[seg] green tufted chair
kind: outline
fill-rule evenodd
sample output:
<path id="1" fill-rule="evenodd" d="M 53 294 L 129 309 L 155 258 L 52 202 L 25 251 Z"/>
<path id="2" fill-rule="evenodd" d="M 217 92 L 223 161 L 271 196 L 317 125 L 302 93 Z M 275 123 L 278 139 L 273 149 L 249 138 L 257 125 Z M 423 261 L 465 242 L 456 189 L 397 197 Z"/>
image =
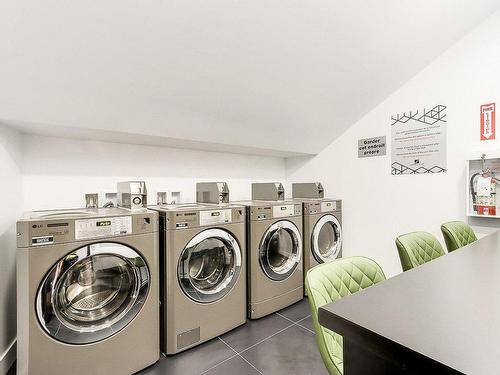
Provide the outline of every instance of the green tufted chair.
<path id="1" fill-rule="evenodd" d="M 413 232 L 399 236 L 396 240 L 396 244 L 403 270 L 403 271 L 407 271 L 441 256 L 445 254 L 444 250 L 436 237 L 429 233 L 425 232 Z"/>
<path id="2" fill-rule="evenodd" d="M 459 221 L 451 221 L 453 222 L 448 222 L 441 225 L 441 231 L 443 235 L 446 245 L 448 252 L 450 252 L 467 245 L 477 240 L 477 238 L 474 232 L 470 226 L 463 222 Z"/>
<path id="3" fill-rule="evenodd" d="M 363 257 L 347 257 L 319 265 L 309 270 L 307 273 L 305 284 L 308 296 L 317 343 L 324 363 L 330 375 L 339 375 L 343 374 L 343 352 L 342 337 L 330 330 L 320 325 L 318 321 L 318 308 L 324 305 L 338 300 L 346 296 L 368 287 L 385 279 L 385 275 L 379 265 L 371 259 Z"/>

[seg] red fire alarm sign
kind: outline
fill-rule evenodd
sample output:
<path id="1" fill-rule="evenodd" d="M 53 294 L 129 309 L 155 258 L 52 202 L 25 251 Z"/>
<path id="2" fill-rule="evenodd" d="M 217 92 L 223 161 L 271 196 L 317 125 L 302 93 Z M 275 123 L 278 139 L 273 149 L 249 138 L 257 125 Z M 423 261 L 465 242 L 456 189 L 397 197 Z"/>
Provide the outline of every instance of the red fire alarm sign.
<path id="1" fill-rule="evenodd" d="M 481 116 L 480 137 L 481 140 L 495 140 L 495 103 L 491 103 L 487 104 L 481 106 Z"/>

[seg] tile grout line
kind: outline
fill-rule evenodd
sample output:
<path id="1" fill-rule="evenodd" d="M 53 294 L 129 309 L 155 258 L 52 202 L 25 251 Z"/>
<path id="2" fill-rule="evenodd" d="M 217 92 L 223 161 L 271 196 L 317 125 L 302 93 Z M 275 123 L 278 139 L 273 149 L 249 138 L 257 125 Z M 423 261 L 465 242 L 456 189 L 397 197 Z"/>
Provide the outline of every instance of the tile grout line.
<path id="1" fill-rule="evenodd" d="M 205 370 L 198 374 L 200 375 L 204 374 L 214 369 L 220 365 L 232 359 L 237 357 L 239 355 L 235 354 L 214 365 L 209 368 Z M 220 338 L 218 339 L 222 341 Z"/>
<path id="2" fill-rule="evenodd" d="M 294 323 L 296 325 L 300 325 L 299 323 L 312 316 L 310 314 L 296 321 L 293 321 L 292 319 L 285 317 L 287 316 L 282 315 L 279 313 L 274 313 L 277 315 L 289 321 L 290 322 Z"/>
<path id="3" fill-rule="evenodd" d="M 265 375 L 256 367 L 240 354 L 237 355 L 241 358 L 253 368 L 260 374 L 263 375 Z"/>
<path id="4" fill-rule="evenodd" d="M 306 327 L 299 324 L 297 324 L 298 326 L 310 332 L 315 335 L 316 335 L 316 332 Z"/>
<path id="5" fill-rule="evenodd" d="M 308 318 L 312 316 L 311 315 L 310 313 L 309 315 L 297 321 L 297 325 L 304 329 L 305 329 L 310 332 L 316 335 L 316 332 L 300 324 L 302 322 Z"/>
<path id="6" fill-rule="evenodd" d="M 285 316 L 280 314 L 281 313 L 276 312 L 275 314 L 281 317 L 282 318 L 283 318 L 294 324 L 296 324 L 296 322 L 291 319 L 289 319 L 289 318 Z"/>
<path id="7" fill-rule="evenodd" d="M 228 347 L 236 354 L 237 354 L 239 353 L 224 340 L 220 337 L 218 337 L 221 342 L 222 342 Z"/>
<path id="8" fill-rule="evenodd" d="M 304 327 L 298 323 L 306 319 L 312 315 L 310 314 L 306 316 L 307 317 L 302 318 L 296 322 L 288 318 L 277 312 L 273 313 L 277 315 L 292 323 L 291 324 L 278 331 L 271 335 L 244 349 L 239 352 L 233 348 L 222 339 L 219 336 L 218 339 L 231 349 L 236 354 L 227 358 L 211 367 L 205 370 L 198 375 L 204 374 L 212 370 L 222 364 L 238 356 L 242 358 L 246 362 L 253 368 L 261 374 L 263 373 L 244 358 L 241 354 L 268 340 L 269 339 L 281 333 L 291 327 L 297 325 L 302 328 L 310 332 L 315 333 L 306 327 Z"/>
<path id="9" fill-rule="evenodd" d="M 240 354 L 245 352 L 264 342 L 269 339 L 281 333 L 287 329 L 293 326 L 295 324 L 291 324 L 287 326 L 271 335 L 261 340 L 245 349 L 237 353 Z"/>
<path id="10" fill-rule="evenodd" d="M 234 352 L 242 359 L 259 373 L 259 374 L 263 375 L 263 373 L 256 367 L 240 354 L 233 348 L 221 338 L 219 337 L 220 340 Z"/>
<path id="11" fill-rule="evenodd" d="M 297 323 L 299 323 L 312 316 L 310 313 L 309 315 L 305 316 L 305 317 L 298 320 Z"/>
<path id="12" fill-rule="evenodd" d="M 310 314 L 303 318 L 302 318 L 295 322 L 292 320 L 278 313 L 275 313 L 279 316 L 285 319 L 306 330 L 311 333 L 316 334 L 315 332 L 304 326 L 300 324 L 301 322 L 305 320 L 311 316 Z"/>

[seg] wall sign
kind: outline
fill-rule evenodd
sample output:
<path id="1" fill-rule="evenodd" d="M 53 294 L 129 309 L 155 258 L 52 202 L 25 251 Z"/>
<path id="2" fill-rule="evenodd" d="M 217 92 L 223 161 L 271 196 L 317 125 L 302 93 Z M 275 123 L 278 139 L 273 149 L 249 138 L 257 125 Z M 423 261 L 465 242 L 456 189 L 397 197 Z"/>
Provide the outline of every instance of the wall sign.
<path id="1" fill-rule="evenodd" d="M 386 136 L 381 136 L 379 137 L 362 139 L 358 140 L 358 158 L 381 156 L 386 155 Z"/>
<path id="2" fill-rule="evenodd" d="M 480 116 L 480 137 L 481 141 L 488 140 L 494 140 L 496 135 L 495 118 L 496 110 L 494 102 L 489 104 L 481 105 Z"/>
<path id="3" fill-rule="evenodd" d="M 446 111 L 447 107 L 443 105 L 437 105 L 430 109 L 426 109 L 401 113 L 391 117 L 391 174 L 395 175 L 410 174 L 439 173 L 446 172 Z"/>

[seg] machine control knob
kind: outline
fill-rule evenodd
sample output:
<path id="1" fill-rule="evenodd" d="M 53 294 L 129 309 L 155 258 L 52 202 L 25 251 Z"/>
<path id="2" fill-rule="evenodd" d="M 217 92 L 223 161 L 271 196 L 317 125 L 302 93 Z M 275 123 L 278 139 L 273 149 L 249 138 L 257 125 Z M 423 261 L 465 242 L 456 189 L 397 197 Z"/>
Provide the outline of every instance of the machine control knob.
<path id="1" fill-rule="evenodd" d="M 142 199 L 139 197 L 134 197 L 132 201 L 135 205 L 140 205 L 142 203 Z"/>

